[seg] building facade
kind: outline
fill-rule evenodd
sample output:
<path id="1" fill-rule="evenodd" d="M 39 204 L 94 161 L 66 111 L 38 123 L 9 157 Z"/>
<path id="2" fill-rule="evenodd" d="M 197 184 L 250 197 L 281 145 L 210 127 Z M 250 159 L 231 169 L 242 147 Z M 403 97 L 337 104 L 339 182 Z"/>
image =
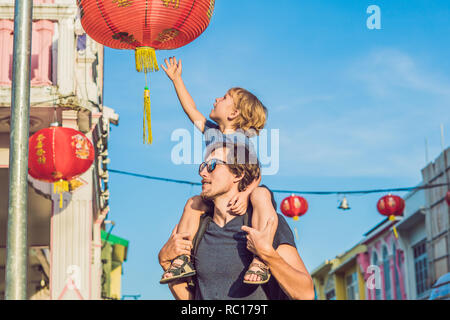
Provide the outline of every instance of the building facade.
<path id="1" fill-rule="evenodd" d="M 364 300 L 366 295 L 364 278 L 358 263 L 359 256 L 368 250 L 365 245 L 358 244 L 353 248 L 331 260 L 328 260 L 311 272 L 316 292 L 317 299 L 322 300 Z"/>
<path id="2" fill-rule="evenodd" d="M 426 248 L 427 240 L 426 226 L 425 223 L 426 206 L 425 191 L 422 189 L 412 191 L 404 197 L 405 201 L 405 209 L 403 219 L 396 225 L 399 236 L 399 244 L 405 255 L 405 287 L 407 299 L 412 300 L 427 299 L 429 295 L 428 266 L 428 257 Z"/>
<path id="3" fill-rule="evenodd" d="M 101 233 L 104 228 L 104 221 L 109 212 L 108 169 L 108 144 L 110 124 L 118 125 L 118 116 L 113 109 L 103 105 L 103 46 L 95 42 L 86 35 L 80 24 L 76 0 L 34 0 L 32 29 L 30 135 L 56 121 L 62 126 L 74 128 L 85 134 L 94 145 L 96 157 L 91 168 L 71 183 L 71 192 L 64 192 L 62 209 L 59 204 L 59 195 L 54 193 L 52 184 L 38 181 L 29 176 L 28 195 L 28 237 L 29 245 L 28 298 L 33 299 L 101 299 L 103 266 L 102 261 L 102 242 Z M 13 58 L 14 0 L 0 0 L 0 229 L 0 298 L 4 298 L 5 278 L 9 167 L 9 134 L 10 130 L 12 67 Z"/>
<path id="4" fill-rule="evenodd" d="M 425 201 L 426 199 L 425 214 L 426 237 L 425 250 L 428 264 L 427 271 L 428 280 L 427 281 L 427 287 L 431 287 L 439 278 L 450 271 L 450 208 L 445 199 L 446 192 L 450 190 L 450 148 L 447 148 L 432 162 L 422 169 L 422 176 L 424 185 L 437 185 L 442 184 L 442 187 L 437 187 L 425 189 Z"/>
<path id="5" fill-rule="evenodd" d="M 363 273 L 366 284 L 365 289 L 367 300 L 406 300 L 406 292 L 404 283 L 405 279 L 405 257 L 398 240 L 395 236 L 393 228 L 398 221 L 391 221 L 387 218 L 381 222 L 365 234 L 362 243 L 367 246 L 367 251 L 360 257 L 359 262 L 360 267 Z"/>

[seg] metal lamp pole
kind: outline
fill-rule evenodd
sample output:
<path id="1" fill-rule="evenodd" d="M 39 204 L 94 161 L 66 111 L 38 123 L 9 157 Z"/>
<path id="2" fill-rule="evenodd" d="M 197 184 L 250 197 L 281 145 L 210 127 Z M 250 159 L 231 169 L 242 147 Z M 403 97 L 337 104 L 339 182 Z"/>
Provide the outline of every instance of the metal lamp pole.
<path id="1" fill-rule="evenodd" d="M 28 256 L 27 239 L 27 209 L 28 187 L 27 181 L 28 159 L 29 120 L 30 108 L 30 80 L 32 13 L 33 5 L 32 0 L 15 0 L 14 26 L 13 69 L 13 76 L 11 96 L 11 117 L 10 140 L 9 173 L 9 196 L 7 242 L 6 279 L 6 289 L 5 296 L 7 300 L 27 300 L 27 260 Z"/>

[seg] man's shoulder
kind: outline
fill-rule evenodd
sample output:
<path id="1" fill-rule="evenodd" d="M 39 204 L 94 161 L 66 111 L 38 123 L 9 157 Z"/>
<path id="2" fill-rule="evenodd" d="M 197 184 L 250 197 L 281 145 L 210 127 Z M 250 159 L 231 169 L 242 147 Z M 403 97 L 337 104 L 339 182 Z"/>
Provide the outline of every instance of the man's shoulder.
<path id="1" fill-rule="evenodd" d="M 295 240 L 294 235 L 285 218 L 281 214 L 277 213 L 278 221 L 278 226 L 275 235 L 274 239 L 274 243 L 277 247 L 282 244 L 287 244 L 292 246 L 296 248 Z"/>

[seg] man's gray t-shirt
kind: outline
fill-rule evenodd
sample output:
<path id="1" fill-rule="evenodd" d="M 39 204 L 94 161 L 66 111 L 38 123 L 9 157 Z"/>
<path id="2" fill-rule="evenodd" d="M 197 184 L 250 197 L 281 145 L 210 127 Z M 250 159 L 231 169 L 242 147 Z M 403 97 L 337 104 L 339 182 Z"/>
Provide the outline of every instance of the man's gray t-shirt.
<path id="1" fill-rule="evenodd" d="M 214 221 L 210 222 L 200 242 L 194 261 L 197 272 L 196 281 L 195 300 L 229 300 L 233 299 L 252 300 L 283 300 L 288 298 L 272 275 L 269 282 L 263 285 L 253 285 L 243 283 L 244 275 L 253 259 L 253 255 L 247 248 L 246 232 L 240 230 L 244 223 L 243 216 L 237 216 L 226 224 L 223 228 L 219 227 Z M 296 248 L 293 234 L 284 217 L 278 214 L 278 227 L 274 239 L 273 247 L 276 248 L 281 244 L 288 244 Z"/>

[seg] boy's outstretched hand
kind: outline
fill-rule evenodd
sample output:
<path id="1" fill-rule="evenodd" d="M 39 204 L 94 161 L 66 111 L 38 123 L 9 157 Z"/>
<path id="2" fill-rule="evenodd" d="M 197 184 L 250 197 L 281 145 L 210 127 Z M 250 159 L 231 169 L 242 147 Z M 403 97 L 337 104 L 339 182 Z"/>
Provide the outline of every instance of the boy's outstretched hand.
<path id="1" fill-rule="evenodd" d="M 161 65 L 162 68 L 170 79 L 173 81 L 177 79 L 177 78 L 181 78 L 182 68 L 181 58 L 177 63 L 177 61 L 175 57 L 170 57 L 168 62 L 167 58 L 164 60 L 167 66 Z"/>

